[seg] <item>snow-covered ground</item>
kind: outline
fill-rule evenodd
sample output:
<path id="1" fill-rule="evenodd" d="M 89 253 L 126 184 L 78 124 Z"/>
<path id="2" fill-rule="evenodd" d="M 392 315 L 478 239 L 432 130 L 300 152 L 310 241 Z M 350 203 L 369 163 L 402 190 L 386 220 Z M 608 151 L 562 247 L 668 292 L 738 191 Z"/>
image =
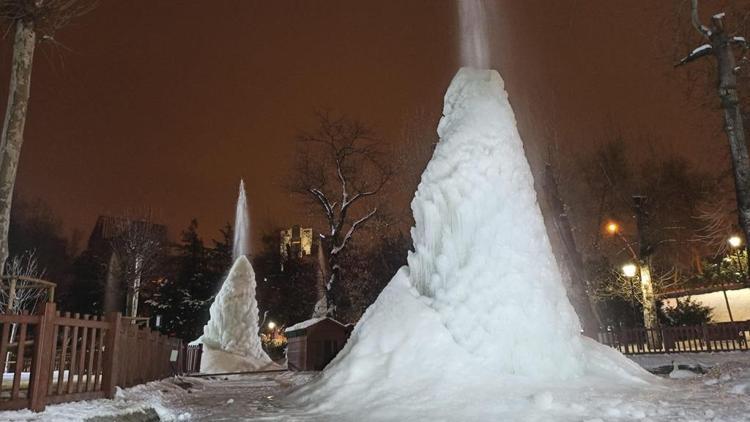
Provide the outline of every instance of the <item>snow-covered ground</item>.
<path id="1" fill-rule="evenodd" d="M 67 403 L 56 405 L 48 405 L 45 411 L 41 413 L 36 413 L 26 410 L 0 412 L 0 421 L 59 422 L 69 422 L 84 421 L 89 418 L 101 416 L 124 414 L 149 409 L 154 409 L 161 419 L 166 421 L 183 420 L 188 420 L 187 416 L 180 413 L 171 407 L 167 407 L 170 400 L 184 394 L 184 390 L 173 380 L 165 380 L 150 383 L 123 390 L 118 390 L 116 398 L 112 400 L 104 399 Z"/>
<path id="2" fill-rule="evenodd" d="M 701 367 L 704 372 L 691 379 L 674 380 L 664 379 L 657 387 L 638 390 L 610 385 L 579 385 L 575 382 L 554 386 L 522 396 L 526 386 L 516 385 L 511 395 L 519 398 L 490 407 L 475 405 L 487 401 L 486 391 L 476 389 L 476 402 L 456 403 L 451 412 L 446 412 L 444 405 L 427 400 L 405 397 L 401 402 L 382 408 L 374 407 L 366 409 L 354 407 L 322 410 L 315 412 L 296 406 L 283 398 L 289 391 L 310 381 L 316 374 L 286 372 L 207 378 L 186 377 L 156 382 L 120 391 L 116 400 L 100 400 L 48 406 L 46 413 L 36 414 L 28 411 L 0 412 L 0 421 L 82 421 L 89 417 L 120 413 L 153 407 L 164 421 L 188 420 L 199 421 L 340 421 L 476 421 L 480 420 L 590 422 L 659 421 L 733 422 L 750 420 L 750 353 L 730 352 L 729 353 L 637 356 L 631 358 L 647 368 L 671 367 L 673 360 L 683 367 Z"/>

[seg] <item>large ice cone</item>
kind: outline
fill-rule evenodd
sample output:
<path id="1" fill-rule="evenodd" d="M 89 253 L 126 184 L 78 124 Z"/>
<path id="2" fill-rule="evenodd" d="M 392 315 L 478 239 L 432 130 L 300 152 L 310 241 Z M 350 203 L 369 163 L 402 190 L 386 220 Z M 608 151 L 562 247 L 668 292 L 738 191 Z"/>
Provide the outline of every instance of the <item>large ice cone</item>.
<path id="1" fill-rule="evenodd" d="M 262 348 L 261 341 L 258 335 L 259 327 L 258 307 L 255 294 L 256 290 L 255 274 L 249 261 L 245 256 L 240 256 L 235 262 L 210 308 L 210 318 L 204 329 L 204 335 L 198 340 L 205 345 L 201 361 L 201 372 L 213 373 L 249 371 L 268 368 L 274 364 Z"/>
<path id="2" fill-rule="evenodd" d="M 438 128 L 440 141 L 424 173 L 412 205 L 416 225 L 412 230 L 415 251 L 408 256 L 411 283 L 421 295 L 431 300 L 431 306 L 439 315 L 448 332 L 464 350 L 482 359 L 496 371 L 518 375 L 564 377 L 582 373 L 583 363 L 580 358 L 579 322 L 567 298 L 537 202 L 532 175 L 501 78 L 497 72 L 464 68 L 457 74 L 446 95 L 443 117 Z"/>
<path id="3" fill-rule="evenodd" d="M 412 231 L 415 250 L 408 255 L 408 266 L 401 269 L 358 323 L 346 347 L 329 366 L 320 379 L 294 393 L 293 398 L 325 413 L 359 406 L 370 419 L 389 420 L 398 413 L 390 414 L 404 400 L 436 409 L 434 417 L 440 418 L 442 407 L 459 406 L 467 412 L 464 421 L 495 413 L 516 395 L 533 394 L 542 385 L 568 385 L 569 380 L 593 376 L 642 383 L 650 376 L 617 352 L 581 337 L 579 322 L 567 298 L 538 205 L 531 172 L 501 77 L 496 71 L 463 68 L 456 75 L 445 97 L 444 115 L 437 130 L 441 139 L 424 173 L 412 204 L 416 224 Z"/>

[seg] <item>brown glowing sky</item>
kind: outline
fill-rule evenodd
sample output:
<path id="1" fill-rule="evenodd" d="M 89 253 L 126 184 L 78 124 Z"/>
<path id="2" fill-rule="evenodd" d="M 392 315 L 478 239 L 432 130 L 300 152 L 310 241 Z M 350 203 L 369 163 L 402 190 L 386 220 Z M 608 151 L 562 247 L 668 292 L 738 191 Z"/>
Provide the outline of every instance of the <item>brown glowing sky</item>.
<path id="1" fill-rule="evenodd" d="M 98 214 L 152 206 L 175 234 L 196 216 L 208 236 L 232 217 L 238 178 L 245 177 L 255 225 L 261 229 L 301 222 L 298 205 L 281 187 L 294 147 L 294 133 L 311 125 L 314 108 L 337 109 L 371 123 L 385 140 L 398 142 L 410 119 L 418 114 L 436 122 L 442 107 L 442 95 L 457 67 L 455 7 L 451 0 L 321 1 L 285 0 L 102 1 L 98 9 L 57 35 L 69 50 L 37 55 L 32 85 L 32 99 L 17 187 L 22 197 L 43 199 L 62 218 L 68 230 L 76 228 L 88 234 Z M 502 0 L 497 3 L 498 16 L 493 20 L 493 63 L 505 78 L 532 161 L 539 162 L 546 135 L 555 132 L 559 147 L 572 155 L 602 139 L 611 123 L 643 144 L 656 140 L 662 149 L 722 165 L 724 145 L 716 130 L 719 120 L 697 123 L 707 112 L 686 100 L 681 72 L 672 69 L 670 16 L 675 12 L 672 2 L 577 0 Z M 6 38 L 1 55 L 7 68 L 9 43 Z"/>

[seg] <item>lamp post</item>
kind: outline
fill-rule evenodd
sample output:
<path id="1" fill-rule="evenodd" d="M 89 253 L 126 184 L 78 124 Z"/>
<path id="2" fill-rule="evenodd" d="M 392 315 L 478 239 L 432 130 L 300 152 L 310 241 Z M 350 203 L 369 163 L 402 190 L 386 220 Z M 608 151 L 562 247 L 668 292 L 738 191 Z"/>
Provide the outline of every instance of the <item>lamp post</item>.
<path id="1" fill-rule="evenodd" d="M 622 273 L 629 281 L 629 285 L 630 289 L 632 310 L 633 312 L 634 323 L 638 320 L 638 316 L 636 306 L 636 300 L 637 302 L 636 293 L 633 284 L 631 280 L 638 275 L 638 267 L 632 263 L 628 263 L 622 266 Z"/>
<path id="2" fill-rule="evenodd" d="M 622 270 L 624 276 L 630 278 L 635 277 L 637 273 L 637 267 L 635 264 L 631 263 L 626 263 L 628 264 L 623 265 Z"/>
<path id="3" fill-rule="evenodd" d="M 275 328 L 277 327 L 276 323 L 272 321 L 269 321 L 267 325 L 267 326 L 269 333 L 269 340 L 272 341 L 276 336 L 276 332 Z"/>
<path id="4" fill-rule="evenodd" d="M 741 257 L 740 250 L 743 243 L 742 238 L 736 235 L 732 235 L 734 236 L 729 237 L 727 241 L 734 252 L 736 257 L 737 261 L 738 268 L 742 278 L 745 279 L 744 269 L 741 262 Z"/>
<path id="5" fill-rule="evenodd" d="M 734 235 L 729 237 L 727 241 L 734 253 L 736 258 L 739 271 L 742 278 L 744 279 L 744 270 L 741 261 L 741 257 L 739 251 L 743 243 L 741 237 Z M 725 287 L 722 291 L 724 297 L 727 310 L 730 322 L 734 322 L 733 316 Z"/>
<path id="6" fill-rule="evenodd" d="M 650 251 L 643 238 L 645 214 L 641 206 L 646 199 L 642 197 L 634 197 L 635 204 L 636 218 L 638 225 L 639 240 L 640 246 L 638 252 L 623 234 L 620 226 L 617 222 L 613 221 L 608 222 L 605 227 L 607 233 L 613 236 L 617 236 L 625 245 L 634 263 L 627 264 L 622 268 L 624 276 L 631 278 L 638 276 L 641 288 L 643 307 L 643 315 L 644 325 L 646 329 L 656 329 L 658 326 L 658 320 L 656 310 L 656 305 L 650 271 L 650 267 L 647 260 L 647 256 Z"/>

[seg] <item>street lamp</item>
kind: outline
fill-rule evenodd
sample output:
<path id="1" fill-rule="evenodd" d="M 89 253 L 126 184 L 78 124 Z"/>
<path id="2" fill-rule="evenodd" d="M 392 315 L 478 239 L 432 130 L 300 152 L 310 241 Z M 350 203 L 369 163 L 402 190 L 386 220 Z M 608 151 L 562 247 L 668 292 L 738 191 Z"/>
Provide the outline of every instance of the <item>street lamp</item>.
<path id="1" fill-rule="evenodd" d="M 636 294 L 635 289 L 631 281 L 636 275 L 638 271 L 638 266 L 633 263 L 627 263 L 622 266 L 622 272 L 624 276 L 628 279 L 628 284 L 630 291 L 631 295 L 631 299 L 633 314 L 634 322 L 638 318 L 637 314 L 636 305 Z"/>
<path id="2" fill-rule="evenodd" d="M 737 235 L 732 235 L 727 241 L 732 249 L 734 250 L 735 254 L 735 258 L 737 259 L 737 263 L 740 274 L 744 275 L 744 270 L 742 266 L 741 258 L 740 246 L 741 248 L 743 242 L 741 237 Z"/>
<path id="3" fill-rule="evenodd" d="M 733 235 L 726 240 L 730 246 L 734 251 L 735 257 L 737 261 L 737 265 L 740 275 L 744 278 L 744 271 L 741 259 L 740 248 L 743 242 L 741 237 L 737 235 Z M 722 290 L 724 296 L 725 302 L 727 309 L 730 322 L 734 322 L 734 321 L 727 294 L 726 289 Z"/>
<path id="4" fill-rule="evenodd" d="M 606 226 L 606 230 L 610 235 L 614 235 L 619 233 L 620 229 L 619 225 L 615 222 L 613 221 L 609 221 Z"/>
<path id="5" fill-rule="evenodd" d="M 276 324 L 272 321 L 268 323 L 268 326 L 267 324 L 269 330 L 273 330 L 276 326 Z"/>
<path id="6" fill-rule="evenodd" d="M 635 264 L 631 263 L 626 263 L 628 264 L 623 265 L 622 270 L 624 276 L 630 278 L 635 277 L 637 273 L 638 268 Z"/>

